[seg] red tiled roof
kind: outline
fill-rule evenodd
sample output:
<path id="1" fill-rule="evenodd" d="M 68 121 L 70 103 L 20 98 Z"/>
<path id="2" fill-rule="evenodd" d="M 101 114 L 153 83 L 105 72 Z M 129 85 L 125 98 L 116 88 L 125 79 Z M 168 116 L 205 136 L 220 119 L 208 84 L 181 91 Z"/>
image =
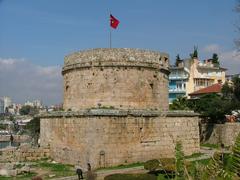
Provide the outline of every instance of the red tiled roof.
<path id="1" fill-rule="evenodd" d="M 203 94 L 214 93 L 220 93 L 222 88 L 222 84 L 218 83 L 213 85 L 212 85 L 205 88 L 203 88 L 199 90 L 189 94 L 190 96 L 195 95 Z"/>

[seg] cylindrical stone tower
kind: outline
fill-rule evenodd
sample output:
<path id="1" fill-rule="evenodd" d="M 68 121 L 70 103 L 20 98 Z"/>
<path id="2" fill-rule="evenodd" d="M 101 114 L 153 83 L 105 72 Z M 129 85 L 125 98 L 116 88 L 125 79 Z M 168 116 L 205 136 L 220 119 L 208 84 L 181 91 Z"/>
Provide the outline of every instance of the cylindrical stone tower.
<path id="1" fill-rule="evenodd" d="M 139 109 L 160 110 L 164 111 L 168 110 L 168 74 L 169 58 L 168 54 L 145 50 L 123 48 L 103 49 L 102 48 L 76 52 L 65 57 L 64 66 L 62 72 L 64 79 L 64 109 L 69 110 L 76 111 L 84 109 L 99 108 L 126 109 Z"/>
<path id="2" fill-rule="evenodd" d="M 64 79 L 64 111 L 46 113 L 41 115 L 40 127 L 41 148 L 49 148 L 49 153 L 51 158 L 58 162 L 70 164 L 80 163 L 81 167 L 86 167 L 89 162 L 92 168 L 107 167 L 146 161 L 152 159 L 166 158 L 175 156 L 175 142 L 180 141 L 182 142 L 184 153 L 188 155 L 199 151 L 199 140 L 198 119 L 194 113 L 185 112 L 178 114 L 171 112 L 162 112 L 168 110 L 168 74 L 169 58 L 167 54 L 147 50 L 131 49 L 119 49 L 95 49 L 77 52 L 65 57 L 64 66 L 62 72 Z"/>

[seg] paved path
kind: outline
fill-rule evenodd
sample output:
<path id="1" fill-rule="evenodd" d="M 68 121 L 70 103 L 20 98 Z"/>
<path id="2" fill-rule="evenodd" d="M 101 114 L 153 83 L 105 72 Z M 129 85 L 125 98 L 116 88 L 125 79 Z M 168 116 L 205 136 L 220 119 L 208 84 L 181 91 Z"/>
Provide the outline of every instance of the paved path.
<path id="1" fill-rule="evenodd" d="M 112 174 L 121 174 L 119 173 L 123 174 L 130 173 L 130 174 L 139 173 L 147 173 L 148 171 L 143 168 L 145 167 L 141 166 L 137 166 L 139 167 L 126 168 L 122 169 L 110 170 L 101 170 L 96 172 L 97 174 L 97 180 L 104 180 L 104 177 Z"/>
<path id="2" fill-rule="evenodd" d="M 137 167 L 128 168 L 120 169 L 114 169 L 104 170 L 100 170 L 95 172 L 97 176 L 97 180 L 104 180 L 104 177 L 112 174 L 117 174 L 122 173 L 120 174 L 128 173 L 132 173 L 130 174 L 137 173 L 144 173 L 149 172 L 145 170 L 143 166 L 139 166 Z M 77 176 L 69 176 L 71 177 L 66 177 L 52 179 L 55 180 L 78 180 Z"/>
<path id="3" fill-rule="evenodd" d="M 219 149 L 214 149 L 206 147 L 201 147 L 200 152 L 200 153 L 204 154 L 196 158 L 191 158 L 186 160 L 189 161 L 196 161 L 200 160 L 207 159 L 211 158 L 214 154 L 214 153 L 218 151 L 221 152 L 221 150 Z M 231 151 L 224 149 L 223 148 L 223 152 L 226 153 L 230 153 Z"/>
<path id="4" fill-rule="evenodd" d="M 123 173 L 121 174 L 128 173 L 144 173 L 149 172 L 145 170 L 143 166 L 139 166 L 137 167 L 128 168 L 118 169 L 111 169 L 107 170 L 107 169 L 100 170 L 95 172 L 97 176 L 97 179 L 95 180 L 104 180 L 104 177 L 112 174 Z M 201 153 L 203 153 L 203 155 L 199 156 L 199 157 L 187 159 L 187 161 L 195 161 L 200 160 L 207 159 L 211 158 L 216 151 L 221 151 L 218 149 L 213 149 L 205 147 L 201 147 L 200 152 Z M 55 180 L 78 180 L 77 177 L 78 176 L 72 176 L 70 177 L 66 177 L 54 179 Z M 223 152 L 228 153 L 231 151 L 225 150 L 223 150 Z"/>

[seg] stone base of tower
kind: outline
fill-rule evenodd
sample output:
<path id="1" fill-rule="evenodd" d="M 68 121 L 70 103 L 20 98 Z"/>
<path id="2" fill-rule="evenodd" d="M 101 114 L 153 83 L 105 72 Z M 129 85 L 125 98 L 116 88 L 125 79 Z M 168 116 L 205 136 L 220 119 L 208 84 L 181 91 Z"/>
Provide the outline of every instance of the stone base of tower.
<path id="1" fill-rule="evenodd" d="M 177 141 L 181 141 L 185 155 L 189 155 L 198 152 L 200 147 L 198 119 L 196 114 L 189 112 L 174 112 L 162 113 L 158 111 L 123 110 L 109 109 L 94 109 L 74 112 L 58 112 L 42 115 L 41 120 L 41 147 L 50 146 L 50 156 L 56 161 L 69 164 L 76 164 L 79 160 L 82 167 L 86 167 L 89 162 L 93 168 L 107 167 L 138 162 L 143 162 L 152 159 L 171 157 L 175 157 L 175 145 Z"/>

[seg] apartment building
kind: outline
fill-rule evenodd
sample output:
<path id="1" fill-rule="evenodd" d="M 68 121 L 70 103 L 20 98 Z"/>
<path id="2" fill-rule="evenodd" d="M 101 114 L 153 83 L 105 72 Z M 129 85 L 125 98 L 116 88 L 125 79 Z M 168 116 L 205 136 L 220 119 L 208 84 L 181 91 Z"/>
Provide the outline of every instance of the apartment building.
<path id="1" fill-rule="evenodd" d="M 226 69 L 221 67 L 217 64 L 213 63 L 212 59 L 201 61 L 197 58 L 191 58 L 183 60 L 182 60 L 178 62 L 175 66 L 170 67 L 169 84 L 169 101 L 170 103 L 179 96 L 187 96 L 191 93 L 206 87 L 211 86 L 220 82 L 223 83 L 225 82 L 225 75 Z"/>

